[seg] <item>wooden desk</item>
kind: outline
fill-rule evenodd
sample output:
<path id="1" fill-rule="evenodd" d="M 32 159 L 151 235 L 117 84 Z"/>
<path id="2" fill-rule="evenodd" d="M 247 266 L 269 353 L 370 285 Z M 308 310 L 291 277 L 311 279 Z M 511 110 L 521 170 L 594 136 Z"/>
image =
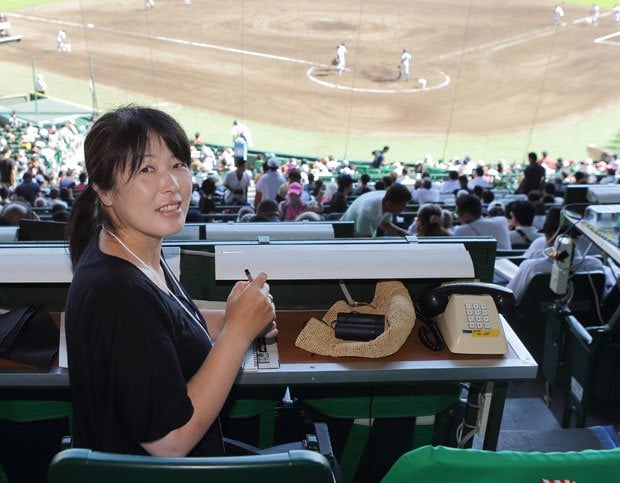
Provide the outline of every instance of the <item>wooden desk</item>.
<path id="1" fill-rule="evenodd" d="M 324 312 L 287 311 L 278 313 L 279 336 L 278 343 L 281 364 L 279 369 L 239 373 L 236 384 L 245 388 L 271 386 L 304 385 L 316 384 L 341 388 L 350 385 L 378 385 L 423 382 L 434 382 L 487 383 L 487 392 L 492 396 L 484 442 L 484 449 L 496 449 L 508 381 L 535 379 L 537 371 L 536 363 L 507 323 L 503 321 L 510 351 L 504 356 L 455 355 L 446 350 L 433 352 L 425 348 L 418 339 L 416 327 L 400 350 L 391 356 L 379 359 L 367 359 L 355 357 L 332 358 L 310 354 L 294 346 L 294 341 L 306 321 L 313 316 L 322 316 Z M 6 398 L 47 392 L 61 392 L 69 398 L 69 376 L 67 370 L 54 367 L 48 370 L 20 366 L 0 359 L 0 390 Z"/>

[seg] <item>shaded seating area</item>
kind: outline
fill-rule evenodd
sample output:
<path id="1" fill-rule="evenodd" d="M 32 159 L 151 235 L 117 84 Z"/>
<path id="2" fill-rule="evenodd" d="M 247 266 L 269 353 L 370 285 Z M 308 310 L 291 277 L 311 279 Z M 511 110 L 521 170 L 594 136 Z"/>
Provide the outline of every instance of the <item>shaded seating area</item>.
<path id="1" fill-rule="evenodd" d="M 620 339 L 618 319 L 620 313 L 614 314 L 607 324 L 602 325 L 588 326 L 571 312 L 561 305 L 555 305 L 550 308 L 547 318 L 547 325 L 545 343 L 545 356 L 542 368 L 546 380 L 553 384 L 560 377 L 565 384 L 564 407 L 561 423 L 563 427 L 571 427 L 574 414 L 576 427 L 586 427 L 588 413 L 595 404 L 611 406 L 620 404 Z M 564 361 L 564 371 L 558 370 L 559 361 Z"/>
<path id="2" fill-rule="evenodd" d="M 550 288 L 551 273 L 538 273 L 531 276 L 523 295 L 517 303 L 512 313 L 507 316 L 508 322 L 536 360 L 542 362 L 544 347 L 546 315 L 550 306 L 563 297 L 555 294 Z M 572 275 L 570 280 L 572 295 L 567 305 L 575 316 L 587 324 L 597 323 L 596 308 L 596 301 L 600 301 L 604 290 L 605 276 L 601 270 L 591 272 L 578 272 Z"/>

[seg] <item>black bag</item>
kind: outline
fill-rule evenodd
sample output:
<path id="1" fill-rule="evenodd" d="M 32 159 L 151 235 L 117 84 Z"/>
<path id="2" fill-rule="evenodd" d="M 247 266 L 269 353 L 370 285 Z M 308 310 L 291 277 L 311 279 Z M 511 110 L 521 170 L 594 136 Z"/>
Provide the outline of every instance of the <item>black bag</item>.
<path id="1" fill-rule="evenodd" d="M 22 307 L 0 315 L 0 357 L 24 364 L 40 367 L 51 367 L 59 345 L 59 332 L 48 311 L 40 305 L 31 305 L 26 307 Z"/>
<path id="2" fill-rule="evenodd" d="M 363 314 L 356 312 L 344 313 L 346 312 L 338 312 L 335 327 L 335 336 L 340 339 L 346 340 L 367 341 L 373 340 L 384 332 L 385 316 L 380 314 Z"/>

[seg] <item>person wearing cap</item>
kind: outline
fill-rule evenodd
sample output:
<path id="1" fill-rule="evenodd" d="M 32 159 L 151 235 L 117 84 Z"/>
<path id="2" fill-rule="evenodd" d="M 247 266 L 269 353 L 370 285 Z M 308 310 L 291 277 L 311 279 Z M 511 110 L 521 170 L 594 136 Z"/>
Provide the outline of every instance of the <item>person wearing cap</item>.
<path id="1" fill-rule="evenodd" d="M 266 199 L 275 200 L 280 186 L 287 181 L 285 179 L 279 172 L 279 168 L 280 164 L 277 158 L 271 156 L 267 161 L 267 170 L 260 178 L 256 184 L 256 190 L 254 203 L 255 203 L 256 208 L 262 200 Z"/>
<path id="2" fill-rule="evenodd" d="M 279 208 L 280 218 L 284 221 L 294 221 L 302 212 L 311 211 L 317 213 L 321 213 L 323 210 L 322 200 L 317 200 L 317 205 L 310 205 L 302 200 L 301 197 L 303 190 L 302 185 L 296 181 L 289 184 L 287 192 L 286 199 L 279 203 Z"/>

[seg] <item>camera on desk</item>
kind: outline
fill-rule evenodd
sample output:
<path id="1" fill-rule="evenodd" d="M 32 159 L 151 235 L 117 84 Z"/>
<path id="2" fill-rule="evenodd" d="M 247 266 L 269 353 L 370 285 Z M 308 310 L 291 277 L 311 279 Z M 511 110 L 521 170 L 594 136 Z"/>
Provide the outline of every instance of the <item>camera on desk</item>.
<path id="1" fill-rule="evenodd" d="M 363 314 L 355 312 L 345 313 L 337 313 L 335 328 L 335 336 L 340 339 L 344 340 L 367 341 L 373 340 L 384 332 L 385 320 L 385 316 L 380 314 Z"/>

